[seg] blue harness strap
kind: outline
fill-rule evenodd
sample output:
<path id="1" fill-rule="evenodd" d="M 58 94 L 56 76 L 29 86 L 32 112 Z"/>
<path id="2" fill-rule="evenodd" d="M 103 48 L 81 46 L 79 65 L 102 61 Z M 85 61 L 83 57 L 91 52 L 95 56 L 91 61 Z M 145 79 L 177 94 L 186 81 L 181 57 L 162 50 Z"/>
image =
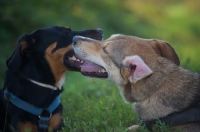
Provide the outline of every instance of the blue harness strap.
<path id="1" fill-rule="evenodd" d="M 46 108 L 39 108 L 19 98 L 12 93 L 10 91 L 9 93 L 7 89 L 5 90 L 4 91 L 4 98 L 7 99 L 13 104 L 19 108 L 24 110 L 34 115 L 38 116 L 40 120 L 39 121 L 39 127 L 43 129 L 49 128 L 48 127 L 49 121 L 51 117 L 53 111 L 59 106 L 60 102 L 60 95 L 57 96 L 50 105 Z M 41 115 L 44 110 L 48 111 L 50 114 L 50 116 L 49 117 L 45 117 L 41 116 Z"/>

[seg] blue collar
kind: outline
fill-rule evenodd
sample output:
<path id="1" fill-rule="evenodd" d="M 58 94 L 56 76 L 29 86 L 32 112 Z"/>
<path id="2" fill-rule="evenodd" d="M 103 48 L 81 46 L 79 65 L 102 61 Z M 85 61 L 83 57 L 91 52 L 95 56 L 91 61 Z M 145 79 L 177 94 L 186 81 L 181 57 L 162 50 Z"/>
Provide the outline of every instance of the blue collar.
<path id="1" fill-rule="evenodd" d="M 39 108 L 33 105 L 28 103 L 14 95 L 14 94 L 10 92 L 6 89 L 5 91 L 4 89 L 4 98 L 8 99 L 6 98 L 9 97 L 9 101 L 19 108 L 20 108 L 28 112 L 33 114 L 34 115 L 40 116 L 42 114 L 43 110 L 45 110 L 49 112 L 51 115 L 53 111 L 57 108 L 60 103 L 60 95 L 57 96 L 50 105 L 46 108 Z"/>

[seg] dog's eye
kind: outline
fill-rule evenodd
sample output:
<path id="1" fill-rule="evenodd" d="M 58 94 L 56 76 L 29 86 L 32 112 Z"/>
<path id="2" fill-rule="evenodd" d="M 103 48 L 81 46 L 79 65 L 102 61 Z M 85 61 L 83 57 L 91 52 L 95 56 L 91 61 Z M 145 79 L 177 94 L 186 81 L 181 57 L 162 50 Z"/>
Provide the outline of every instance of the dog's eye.
<path id="1" fill-rule="evenodd" d="M 107 50 L 106 52 L 106 47 L 103 47 L 103 50 L 105 54 L 108 54 Z"/>
<path id="2" fill-rule="evenodd" d="M 62 35 L 66 36 L 69 35 L 69 32 L 66 32 Z"/>

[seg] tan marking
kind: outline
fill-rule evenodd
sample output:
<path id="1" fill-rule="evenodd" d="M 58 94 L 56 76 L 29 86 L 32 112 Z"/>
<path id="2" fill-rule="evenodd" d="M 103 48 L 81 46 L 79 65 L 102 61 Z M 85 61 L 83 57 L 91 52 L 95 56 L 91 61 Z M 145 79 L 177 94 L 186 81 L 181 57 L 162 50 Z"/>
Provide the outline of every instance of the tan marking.
<path id="1" fill-rule="evenodd" d="M 21 51 L 22 51 L 28 47 L 27 43 L 28 42 L 24 41 L 22 42 L 21 43 Z"/>
<path id="2" fill-rule="evenodd" d="M 24 122 L 19 122 L 18 127 L 19 128 L 19 132 L 38 132 L 37 127 L 33 124 L 31 122 L 27 122 L 23 123 Z"/>
<path id="3" fill-rule="evenodd" d="M 65 27 L 65 28 L 70 29 L 70 27 L 66 26 Z"/>
<path id="4" fill-rule="evenodd" d="M 49 124 L 49 126 L 51 130 L 56 129 L 61 122 L 62 119 L 62 115 L 59 113 L 55 114 L 51 117 Z"/>
<path id="5" fill-rule="evenodd" d="M 52 51 L 56 46 L 57 44 L 57 42 L 55 42 L 46 49 L 46 56 L 45 54 L 46 59 L 48 62 L 51 68 L 52 72 L 54 75 L 56 83 L 55 86 L 59 87 L 61 85 L 59 84 L 60 80 L 64 77 L 64 73 L 67 69 L 68 70 L 66 66 L 64 65 L 63 58 L 66 52 L 70 51 L 72 49 L 72 45 L 67 46 L 67 47 L 56 50 L 53 54 Z"/>

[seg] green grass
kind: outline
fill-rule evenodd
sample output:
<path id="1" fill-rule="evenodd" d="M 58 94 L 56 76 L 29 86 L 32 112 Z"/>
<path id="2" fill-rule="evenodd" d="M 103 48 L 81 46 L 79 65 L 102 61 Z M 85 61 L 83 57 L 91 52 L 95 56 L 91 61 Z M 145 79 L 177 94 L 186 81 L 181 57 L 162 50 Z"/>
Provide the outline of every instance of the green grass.
<path id="1" fill-rule="evenodd" d="M 65 127 L 63 128 L 64 132 L 126 132 L 127 127 L 136 124 L 141 124 L 137 122 L 137 115 L 132 109 L 132 105 L 125 103 L 120 94 L 118 89 L 115 85 L 110 82 L 103 80 L 89 78 L 83 77 L 80 73 L 68 72 L 66 76 L 65 89 L 61 99 L 64 105 L 64 119 Z M 169 128 L 162 123 L 158 122 L 153 128 L 153 131 L 158 132 L 156 131 L 162 130 L 162 132 L 169 132 Z M 149 132 L 143 125 L 139 132 Z"/>
<path id="2" fill-rule="evenodd" d="M 70 72 L 66 74 L 65 90 L 62 96 L 62 101 L 64 105 L 64 114 L 65 126 L 64 131 L 69 132 L 113 132 L 113 131 L 117 132 L 121 132 L 126 131 L 126 128 L 136 123 L 137 116 L 132 109 L 131 105 L 123 102 L 124 101 L 120 95 L 117 87 L 111 83 L 103 80 L 86 78 L 78 73 L 74 73 Z"/>

